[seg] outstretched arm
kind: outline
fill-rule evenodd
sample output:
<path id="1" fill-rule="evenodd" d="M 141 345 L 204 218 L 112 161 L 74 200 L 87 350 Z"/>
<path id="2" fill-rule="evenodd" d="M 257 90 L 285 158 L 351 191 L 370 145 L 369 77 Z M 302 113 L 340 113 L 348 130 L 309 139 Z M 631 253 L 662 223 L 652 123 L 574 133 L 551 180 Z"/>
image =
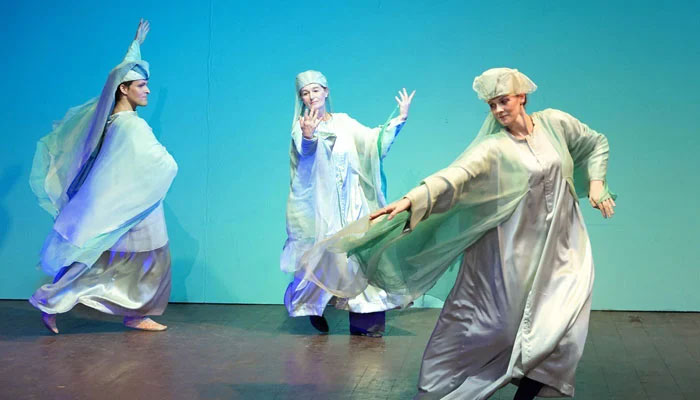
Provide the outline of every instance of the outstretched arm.
<path id="1" fill-rule="evenodd" d="M 388 205 L 376 211 L 370 215 L 370 220 L 373 220 L 377 218 L 382 215 L 389 214 L 388 219 L 390 220 L 394 218 L 399 213 L 410 209 L 411 205 L 411 201 L 405 197 Z"/>
<path id="2" fill-rule="evenodd" d="M 445 212 L 467 196 L 471 188 L 478 192 L 492 186 L 489 173 L 500 151 L 495 142 L 491 140 L 472 145 L 448 167 L 424 179 L 422 184 L 409 191 L 403 198 L 371 214 L 370 219 L 375 219 L 382 215 L 389 214 L 388 220 L 407 209 L 411 212 L 409 227 L 414 230 L 418 223 L 433 214 Z"/>
<path id="3" fill-rule="evenodd" d="M 125 62 L 141 60 L 140 47 L 143 43 L 145 41 L 146 37 L 150 30 L 150 25 L 149 21 L 141 19 L 138 26 L 134 39 L 131 44 L 124 58 L 123 62 Z"/>

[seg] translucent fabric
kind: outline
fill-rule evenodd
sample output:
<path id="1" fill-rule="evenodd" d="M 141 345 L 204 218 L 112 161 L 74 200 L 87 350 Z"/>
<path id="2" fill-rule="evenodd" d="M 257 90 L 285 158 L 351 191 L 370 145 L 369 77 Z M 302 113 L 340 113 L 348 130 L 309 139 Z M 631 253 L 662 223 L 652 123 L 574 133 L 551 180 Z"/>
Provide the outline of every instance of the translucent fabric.
<path id="1" fill-rule="evenodd" d="M 118 85 L 131 77 L 149 77 L 149 65 L 141 59 L 139 42 L 133 40 L 123 61 L 111 71 L 99 97 L 69 110 L 63 120 L 55 124 L 51 133 L 38 141 L 30 178 L 30 185 L 42 207 L 55 217 L 53 229 L 45 241 L 41 254 L 41 266 L 46 273 L 53 276 L 64 267 L 79 263 L 88 268 L 130 230 L 150 215 L 161 203 L 177 171 L 177 165 L 171 156 L 156 139 L 147 123 L 133 111 L 110 115 L 114 109 L 115 95 Z M 150 243 L 161 247 L 168 243 L 164 225 L 159 239 Z"/>
<path id="2" fill-rule="evenodd" d="M 285 272 L 293 272 L 299 269 L 298 261 L 303 253 L 315 243 L 326 238 L 364 215 L 385 205 L 385 180 L 383 176 L 382 162 L 403 124 L 393 118 L 395 109 L 384 125 L 373 129 L 364 126 L 343 113 L 334 113 L 332 119 L 319 125 L 312 141 L 303 138 L 298 122 L 293 126 L 290 150 L 290 192 L 287 204 L 287 229 L 288 237 L 281 256 L 281 269 Z"/>
<path id="3" fill-rule="evenodd" d="M 38 141 L 30 176 L 30 185 L 38 200 L 39 205 L 55 217 L 78 189 L 74 183 L 76 177 L 87 174 L 83 170 L 99 145 L 106 122 L 114 107 L 114 100 L 116 89 L 128 72 L 137 66 L 148 75 L 149 65 L 141 59 L 139 43 L 134 40 L 128 50 L 124 60 L 111 71 L 99 98 L 92 99 L 82 105 L 71 108 L 60 122 L 55 123 L 51 132 Z"/>
<path id="4" fill-rule="evenodd" d="M 130 316 L 161 315 L 167 306 L 171 288 L 171 264 L 169 247 L 167 245 L 153 250 L 141 252 L 130 252 L 114 250 L 103 252 L 94 264 L 88 265 L 76 262 L 71 265 L 68 270 L 57 282 L 41 286 L 28 301 L 44 313 L 54 314 L 66 312 L 73 308 L 78 302 L 102 312 L 115 315 Z"/>
<path id="5" fill-rule="evenodd" d="M 448 167 L 425 179 L 422 185 L 414 189 L 405 196 L 412 201 L 411 213 L 405 212 L 390 221 L 383 217 L 371 224 L 368 217 L 362 218 L 331 237 L 320 242 L 304 254 L 300 263 L 308 279 L 337 296 L 350 297 L 361 292 L 369 284 L 383 289 L 392 294 L 402 294 L 408 303 L 430 290 L 450 266 L 457 262 L 462 253 L 488 231 L 502 223 L 510 217 L 528 190 L 529 173 L 520 160 L 517 147 L 507 132 L 489 114 L 476 139 L 463 154 Z M 586 197 L 589 181 L 593 179 L 605 180 L 608 150 L 607 139 L 565 112 L 549 109 L 531 115 L 544 126 L 543 132 L 561 158 L 561 172 L 572 194 Z M 348 268 L 346 254 L 357 262 L 358 268 Z M 448 292 L 437 293 L 433 291 L 431 295 L 445 300 Z M 574 186 L 574 176 L 579 180 Z"/>
<path id="6" fill-rule="evenodd" d="M 292 133 L 291 163 L 292 179 L 287 210 L 287 226 L 288 236 L 280 260 L 281 270 L 296 273 L 285 294 L 285 303 L 290 316 L 320 315 L 334 296 L 304 278 L 304 271 L 298 271 L 298 261 L 302 254 L 314 244 L 385 204 L 384 183 L 381 164 L 393 141 L 403 125 L 402 121 L 389 119 L 382 127 L 372 129 L 362 125 L 345 114 L 334 113 L 331 119 L 320 123 L 312 140 L 303 138 L 297 122 Z M 353 297 L 335 299 L 335 307 L 359 313 L 375 312 L 396 308 L 403 300 L 390 297 L 383 290 L 369 286 Z M 347 268 L 357 270 L 357 265 L 341 260 Z M 326 279 L 335 279 L 332 275 Z M 332 287 L 336 284 L 328 282 Z"/>
<path id="7" fill-rule="evenodd" d="M 456 282 L 445 303 L 422 360 L 417 399 L 430 398 L 455 399 L 486 399 L 498 389 L 513 380 L 526 376 L 544 384 L 539 397 L 574 395 L 575 372 L 585 344 L 594 276 L 591 246 L 578 203 L 562 173 L 562 160 L 547 137 L 545 125 L 535 113 L 533 132 L 522 139 L 510 138 L 518 150 L 520 160 L 529 173 L 528 190 L 511 216 L 495 228 L 488 231 L 465 250 Z"/>
<path id="8" fill-rule="evenodd" d="M 156 139 L 147 123 L 133 111 L 124 111 L 111 116 L 100 151 L 88 175 L 78 191 L 61 210 L 54 223 L 53 229 L 45 241 L 41 256 L 42 269 L 53 276 L 63 267 L 78 262 L 90 266 L 106 250 L 114 246 L 121 237 L 146 218 L 158 207 L 164 198 L 177 171 L 177 165 L 172 157 Z"/>

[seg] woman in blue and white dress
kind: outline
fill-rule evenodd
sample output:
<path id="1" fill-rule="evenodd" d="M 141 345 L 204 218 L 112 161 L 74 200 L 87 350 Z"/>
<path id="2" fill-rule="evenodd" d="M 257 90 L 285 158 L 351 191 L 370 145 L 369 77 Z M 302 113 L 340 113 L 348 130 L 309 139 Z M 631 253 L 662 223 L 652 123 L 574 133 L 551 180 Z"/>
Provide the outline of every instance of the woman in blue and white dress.
<path id="1" fill-rule="evenodd" d="M 296 273 L 285 294 L 285 304 L 291 317 L 309 316 L 313 326 L 322 332 L 328 332 L 329 328 L 323 314 L 326 305 L 333 299 L 336 308 L 350 311 L 350 330 L 353 335 L 382 336 L 385 323 L 385 310 L 397 308 L 403 301 L 371 286 L 353 298 L 337 298 L 305 278 L 303 271 L 299 271 L 299 261 L 303 254 L 317 242 L 331 235 L 350 223 L 386 205 L 382 168 L 381 163 L 407 119 L 410 105 L 415 92 L 410 94 L 404 89 L 396 96 L 400 114 L 379 128 L 368 128 L 344 113 L 330 112 L 330 90 L 325 76 L 318 71 L 308 70 L 296 76 L 296 101 L 290 149 L 291 173 L 290 192 L 287 205 L 287 239 L 281 257 L 281 270 Z M 326 276 L 330 281 L 337 277 Z"/>

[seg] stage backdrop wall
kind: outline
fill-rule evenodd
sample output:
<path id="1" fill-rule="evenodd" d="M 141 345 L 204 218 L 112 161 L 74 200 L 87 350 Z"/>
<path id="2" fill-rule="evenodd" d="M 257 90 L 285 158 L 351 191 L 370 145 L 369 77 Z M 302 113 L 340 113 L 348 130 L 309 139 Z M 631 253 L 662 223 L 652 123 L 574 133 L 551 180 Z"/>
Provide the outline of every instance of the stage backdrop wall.
<path id="1" fill-rule="evenodd" d="M 180 165 L 179 173 L 165 203 L 173 260 L 173 302 L 280 303 L 289 277 L 278 270 L 278 259 L 285 237 L 285 206 L 289 182 L 288 155 L 296 73 L 308 69 L 322 70 L 329 79 L 335 110 L 347 112 L 366 125 L 380 125 L 395 106 L 394 95 L 400 87 L 417 90 L 409 121 L 386 160 L 390 199 L 396 199 L 424 177 L 450 163 L 474 137 L 488 110 L 471 89 L 472 78 L 489 67 L 518 67 L 540 86 L 527 105 L 530 111 L 551 107 L 565 110 L 608 136 L 611 149 L 608 177 L 612 188 L 619 193 L 617 215 L 607 222 L 582 201 L 596 261 L 595 309 L 700 310 L 700 275 L 696 243 L 700 233 L 698 158 L 700 94 L 698 2 L 607 2 L 512 2 L 418 1 L 245 2 L 172 0 L 159 2 L 30 1 L 4 4 L 0 18 L 4 59 L 0 64 L 2 140 L 0 147 L 0 257 L 4 277 L 0 281 L 0 298 L 25 299 L 47 278 L 36 266 L 38 252 L 51 226 L 51 217 L 38 207 L 27 183 L 36 142 L 69 108 L 99 94 L 109 70 L 120 61 L 133 36 L 139 17 L 150 18 L 153 27 L 142 50 L 152 69 L 150 106 L 139 110 Z"/>

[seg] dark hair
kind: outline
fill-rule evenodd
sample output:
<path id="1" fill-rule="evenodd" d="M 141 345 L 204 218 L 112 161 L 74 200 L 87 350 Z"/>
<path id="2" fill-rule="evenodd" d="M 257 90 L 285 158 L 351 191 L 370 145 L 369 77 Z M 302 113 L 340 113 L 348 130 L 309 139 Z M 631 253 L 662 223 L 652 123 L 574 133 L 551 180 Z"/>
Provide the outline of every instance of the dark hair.
<path id="1" fill-rule="evenodd" d="M 121 85 L 125 85 L 128 89 L 130 86 L 134 81 L 133 79 L 132 81 L 128 81 L 120 83 L 117 88 L 115 92 L 115 104 L 119 102 L 120 98 L 124 95 L 120 92 L 120 87 Z"/>
<path id="2" fill-rule="evenodd" d="M 524 98 L 523 107 L 525 107 L 527 103 L 528 99 L 528 98 L 527 94 L 524 94 Z"/>

